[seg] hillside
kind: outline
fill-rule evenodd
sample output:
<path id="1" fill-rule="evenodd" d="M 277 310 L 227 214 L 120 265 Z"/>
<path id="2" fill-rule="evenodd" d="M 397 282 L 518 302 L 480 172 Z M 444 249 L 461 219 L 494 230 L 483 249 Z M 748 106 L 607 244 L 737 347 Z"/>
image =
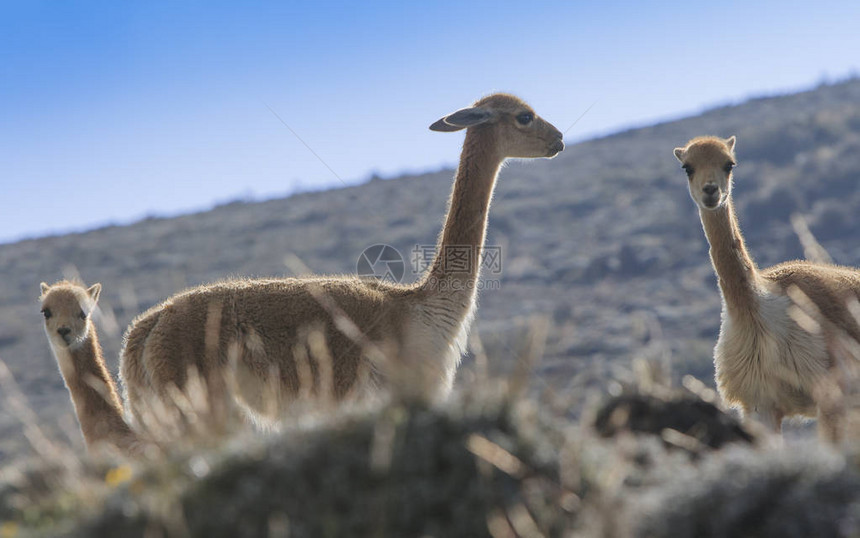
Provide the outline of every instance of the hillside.
<path id="1" fill-rule="evenodd" d="M 838 263 L 860 265 L 860 241 L 856 236 L 860 218 L 860 80 L 853 80 L 797 94 L 749 100 L 743 104 L 715 109 L 697 116 L 572 145 L 554 160 L 510 165 L 502 172 L 490 219 L 489 244 L 501 246 L 503 267 L 499 288 L 482 291 L 477 327 L 495 372 L 512 366 L 523 327 L 531 315 L 548 315 L 552 321 L 548 344 L 533 381 L 535 388 L 580 393 L 579 388 L 606 383 L 610 374 L 623 378 L 635 356 L 667 360 L 676 376 L 689 373 L 707 381 L 712 377 L 711 352 L 719 324 L 719 298 L 699 220 L 671 149 L 698 134 L 738 135 L 735 200 L 751 251 L 761 266 L 804 255 L 788 220 L 793 212 L 805 214 L 813 232 Z M 122 331 L 135 315 L 185 286 L 237 275 L 290 275 L 284 258 L 294 254 L 316 273 L 354 272 L 357 258 L 366 247 L 378 243 L 392 244 L 409 260 L 415 245 L 434 245 L 450 189 L 452 169 L 435 173 L 375 181 L 359 186 L 257 203 L 232 203 L 207 212 L 168 219 L 149 219 L 132 225 L 0 245 L 0 352 L 44 428 L 65 428 L 78 443 L 67 395 L 45 339 L 36 299 L 40 280 L 55 281 L 71 266 L 87 283 L 102 282 L 102 342 L 114 372 Z M 0 410 L 0 462 L 25 450 L 17 415 L 6 400 Z M 467 382 L 472 366 L 467 360 L 460 381 Z"/>

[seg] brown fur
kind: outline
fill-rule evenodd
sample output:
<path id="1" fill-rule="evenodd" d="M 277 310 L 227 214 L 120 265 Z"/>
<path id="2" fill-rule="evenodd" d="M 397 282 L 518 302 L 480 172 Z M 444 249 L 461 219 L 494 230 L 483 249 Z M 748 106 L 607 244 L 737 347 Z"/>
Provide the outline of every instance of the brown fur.
<path id="1" fill-rule="evenodd" d="M 784 292 L 794 285 L 814 302 L 823 319 L 829 322 L 855 340 L 860 342 L 860 326 L 848 308 L 847 299 L 854 297 L 860 300 L 860 270 L 852 267 L 820 264 L 800 260 L 786 262 L 761 270 L 762 277 L 779 285 Z"/>
<path id="2" fill-rule="evenodd" d="M 169 387 L 183 388 L 190 368 L 205 380 L 215 405 L 231 406 L 234 400 L 254 419 L 267 421 L 278 417 L 303 394 L 321 401 L 329 397 L 336 401 L 370 399 L 385 392 L 435 401 L 449 393 L 460 354 L 458 343 L 466 333 L 474 310 L 479 264 L 475 263 L 460 273 L 444 267 L 444 250 L 452 245 L 480 248 L 484 241 L 489 206 L 498 170 L 507 157 L 551 157 L 563 149 L 560 132 L 538 116 L 523 126 L 516 118 L 535 113 L 523 102 L 511 95 L 496 94 L 436 122 L 431 129 L 445 131 L 468 129 L 437 256 L 426 277 L 409 287 L 351 277 L 323 277 L 228 281 L 187 290 L 146 311 L 134 321 L 127 332 L 121 359 L 121 370 L 132 415 L 140 422 L 153 398 L 167 404 Z"/>
<path id="3" fill-rule="evenodd" d="M 91 316 L 97 302 L 101 287 L 98 283 L 88 289 L 76 282 L 61 281 L 52 286 L 42 283 L 40 300 L 45 318 L 45 329 L 60 370 L 70 394 L 87 447 L 91 449 L 103 443 L 112 444 L 127 451 L 136 441 L 136 437 L 123 419 L 122 406 L 113 381 L 107 370 Z M 64 337 L 61 332 L 68 331 Z"/>
<path id="4" fill-rule="evenodd" d="M 735 162 L 734 148 L 735 138 L 697 137 L 684 147 L 675 149 L 675 155 L 689 173 L 690 193 L 699 208 L 704 230 L 711 247 L 710 256 L 718 278 L 723 301 L 723 321 L 714 359 L 718 390 L 727 403 L 740 407 L 746 414 L 755 413 L 778 432 L 783 418 L 790 415 L 818 416 L 822 437 L 835 441 L 841 437 L 844 411 L 841 391 L 844 384 L 844 370 L 838 367 L 845 354 L 838 343 L 842 337 L 860 341 L 860 326 L 848 307 L 848 300 L 860 299 L 860 273 L 857 269 L 795 260 L 760 270 L 746 249 L 731 199 L 732 177 L 730 164 Z M 802 328 L 799 310 L 815 323 Z"/>

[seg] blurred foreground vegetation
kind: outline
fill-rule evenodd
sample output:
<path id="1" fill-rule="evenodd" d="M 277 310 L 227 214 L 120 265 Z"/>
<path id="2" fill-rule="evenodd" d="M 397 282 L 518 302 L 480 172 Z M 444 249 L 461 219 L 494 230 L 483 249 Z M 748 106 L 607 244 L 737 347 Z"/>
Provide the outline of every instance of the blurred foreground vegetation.
<path id="1" fill-rule="evenodd" d="M 278 435 L 242 435 L 215 444 L 171 450 L 149 462 L 131 462 L 118 458 L 81 458 L 65 448 L 25 466 L 5 467 L 0 485 L 0 536 L 163 537 L 199 536 L 216 537 L 508 537 L 617 536 L 714 537 L 761 536 L 860 536 L 860 470 L 856 451 L 838 452 L 811 442 L 780 448 L 764 435 L 750 433 L 708 401 L 708 392 L 696 393 L 701 384 L 689 379 L 690 389 L 628 387 L 589 411 L 581 423 L 565 417 L 565 410 L 528 396 L 515 396 L 500 385 L 457 398 L 438 409 L 397 404 L 290 423 Z"/>

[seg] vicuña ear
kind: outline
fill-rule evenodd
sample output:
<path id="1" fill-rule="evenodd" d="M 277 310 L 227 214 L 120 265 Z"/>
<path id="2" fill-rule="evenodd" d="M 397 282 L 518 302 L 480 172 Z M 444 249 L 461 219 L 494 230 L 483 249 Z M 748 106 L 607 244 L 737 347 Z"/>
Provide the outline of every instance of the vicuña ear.
<path id="1" fill-rule="evenodd" d="M 682 164 L 686 153 L 685 149 L 681 147 L 678 147 L 673 150 L 674 155 Z"/>
<path id="2" fill-rule="evenodd" d="M 97 302 L 100 295 L 101 289 L 101 283 L 97 283 L 87 289 L 87 293 L 94 303 Z"/>
<path id="3" fill-rule="evenodd" d="M 736 136 L 734 135 L 725 140 L 726 145 L 727 145 L 729 150 L 732 151 L 734 150 L 736 140 Z"/>
<path id="4" fill-rule="evenodd" d="M 40 285 L 40 287 L 42 295 L 44 295 L 50 288 L 50 287 L 47 283 L 43 282 L 41 282 Z"/>
<path id="5" fill-rule="evenodd" d="M 452 132 L 483 123 L 487 121 L 492 117 L 492 113 L 482 108 L 470 108 L 462 109 L 447 116 L 437 121 L 430 126 L 430 130 L 442 132 Z"/>

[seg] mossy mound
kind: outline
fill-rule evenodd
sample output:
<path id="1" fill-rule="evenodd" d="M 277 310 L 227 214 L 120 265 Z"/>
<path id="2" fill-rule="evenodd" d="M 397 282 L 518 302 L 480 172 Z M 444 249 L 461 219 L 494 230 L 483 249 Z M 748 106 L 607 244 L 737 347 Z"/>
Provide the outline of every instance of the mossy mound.
<path id="1" fill-rule="evenodd" d="M 292 428 L 276 436 L 231 441 L 229 447 L 139 468 L 118 487 L 104 495 L 103 505 L 87 514 L 69 515 L 74 525 L 40 526 L 68 536 L 106 537 L 163 536 L 251 537 L 281 535 L 293 537 L 360 536 L 399 537 L 409 536 L 468 537 L 490 536 L 489 525 L 530 526 L 545 536 L 556 536 L 571 526 L 576 513 L 568 506 L 571 493 L 561 486 L 557 458 L 563 438 L 555 430 L 530 415 L 530 406 L 503 404 L 472 405 L 459 409 L 452 406 L 445 410 L 395 405 L 380 411 L 343 418 L 332 424 Z"/>
<path id="2" fill-rule="evenodd" d="M 752 445 L 733 419 L 688 393 L 668 391 L 661 396 L 633 393 L 607 400 L 595 413 L 603 426 L 576 424 L 526 398 L 515 401 L 479 395 L 453 400 L 443 408 L 392 405 L 321 421 L 303 420 L 276 435 L 251 435 L 233 438 L 217 446 L 167 454 L 162 461 L 130 463 L 119 460 L 79 461 L 72 472 L 53 462 L 19 475 L 17 482 L 0 482 L 0 528 L 4 536 L 167 537 L 202 536 L 376 537 L 599 536 L 603 537 L 860 536 L 860 478 L 856 457 L 810 442 L 774 449 L 764 442 Z M 697 451 L 680 450 L 666 438 L 667 428 L 696 441 Z M 611 423 L 617 432 L 631 429 L 635 434 L 605 436 L 604 426 Z"/>

